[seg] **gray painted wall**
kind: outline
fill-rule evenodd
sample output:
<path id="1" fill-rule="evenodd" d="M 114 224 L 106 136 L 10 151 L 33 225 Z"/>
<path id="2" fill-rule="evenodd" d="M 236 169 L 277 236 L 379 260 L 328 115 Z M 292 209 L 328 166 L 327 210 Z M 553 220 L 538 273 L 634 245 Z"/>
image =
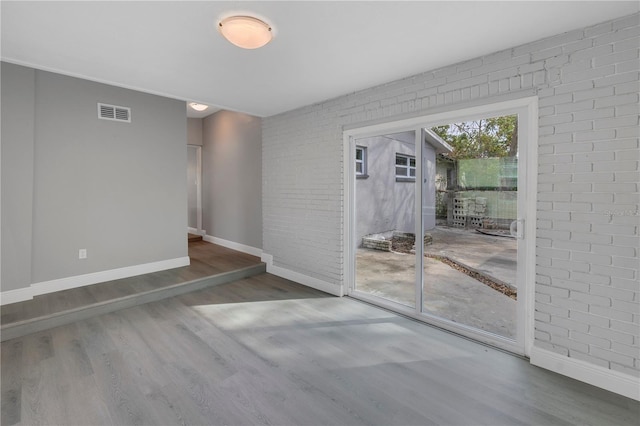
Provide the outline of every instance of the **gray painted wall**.
<path id="1" fill-rule="evenodd" d="M 32 255 L 30 259 L 22 252 L 19 265 L 30 264 L 32 284 L 45 281 L 187 256 L 186 226 L 186 120 L 183 102 L 41 71 L 22 68 L 20 72 L 35 76 L 35 100 L 33 154 L 29 152 L 29 145 L 5 158 L 4 147 L 2 161 L 28 168 L 33 164 L 33 211 L 32 225 L 23 220 L 2 223 L 2 244 L 7 245 L 6 236 L 14 229 L 32 233 Z M 132 111 L 132 123 L 98 120 L 97 114 L 97 102 L 129 107 Z M 3 72 L 14 67 L 3 63 L 2 120 L 18 112 L 10 101 L 16 96 L 4 89 L 20 83 L 16 75 Z M 28 183 L 6 181 L 3 176 L 3 206 L 5 202 L 5 195 L 24 190 Z M 7 290 L 26 286 L 26 282 L 6 281 L 3 275 L 2 289 Z M 88 258 L 80 261 L 77 253 L 80 248 L 88 249 Z M 14 143 L 6 139 L 3 131 L 3 143 Z M 23 214 L 31 214 L 26 205 Z"/>
<path id="2" fill-rule="evenodd" d="M 198 169 L 198 164 L 197 160 L 198 154 L 198 146 L 189 145 L 187 148 L 187 176 L 188 210 L 188 227 L 193 228 L 197 228 L 198 225 L 197 220 L 197 201 L 198 193 L 197 189 Z"/>
<path id="3" fill-rule="evenodd" d="M 203 118 L 187 118 L 187 144 L 192 145 L 203 145 Z"/>
<path id="4" fill-rule="evenodd" d="M 261 118 L 228 111 L 219 111 L 203 120 L 203 150 L 202 154 L 203 182 L 203 227 L 209 235 L 256 248 L 262 248 L 262 180 Z"/>
<path id="5" fill-rule="evenodd" d="M 1 192 L 2 224 L 1 257 L 2 264 L 1 275 L 2 291 L 11 290 L 29 286 L 31 281 L 33 180 L 35 84 L 35 70 L 10 64 L 1 63 L 1 70 L 1 179 L 2 185 Z"/>
<path id="6" fill-rule="evenodd" d="M 187 172 L 188 180 L 188 226 L 192 228 L 197 228 L 197 187 L 195 182 L 197 177 L 196 175 L 197 169 L 197 153 L 196 149 L 188 148 L 188 168 Z M 193 145 L 202 146 L 203 142 L 203 118 L 193 118 L 189 117 L 187 120 L 187 145 Z"/>

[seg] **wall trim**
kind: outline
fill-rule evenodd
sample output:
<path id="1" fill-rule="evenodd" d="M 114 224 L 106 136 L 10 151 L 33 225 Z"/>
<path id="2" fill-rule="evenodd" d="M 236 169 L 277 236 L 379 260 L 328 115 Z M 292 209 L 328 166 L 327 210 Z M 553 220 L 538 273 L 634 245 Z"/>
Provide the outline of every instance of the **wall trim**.
<path id="1" fill-rule="evenodd" d="M 275 275 L 324 292 L 333 295 L 340 297 L 344 296 L 343 285 L 335 285 L 322 280 L 281 267 L 277 266 L 273 264 L 273 256 L 264 252 L 261 257 L 262 262 L 266 263 L 267 267 L 267 273 Z"/>
<path id="2" fill-rule="evenodd" d="M 246 253 L 255 256 L 260 257 L 263 253 L 262 249 L 227 240 L 221 238 L 208 235 L 204 235 L 202 240 L 238 251 Z"/>
<path id="3" fill-rule="evenodd" d="M 554 372 L 601 388 L 624 396 L 635 400 L 640 401 L 640 379 L 633 376 L 608 369 L 577 359 L 568 357 L 534 346 L 531 351 L 530 363 L 533 365 L 544 368 Z"/>
<path id="4" fill-rule="evenodd" d="M 0 292 L 0 305 L 4 305 L 29 300 L 33 298 L 33 293 L 31 287 L 26 287 L 18 289 L 5 291 Z"/>
<path id="5" fill-rule="evenodd" d="M 195 235 L 206 236 L 206 231 L 204 230 L 199 230 L 196 228 L 191 227 L 187 227 L 187 232 Z"/>
<path id="6" fill-rule="evenodd" d="M 94 284 L 109 281 L 141 275 L 190 265 L 190 260 L 188 256 L 183 257 L 114 269 L 69 277 L 46 281 L 32 284 L 28 287 L 22 289 L 6 291 L 0 293 L 1 305 L 29 300 L 36 296 L 40 295 Z"/>

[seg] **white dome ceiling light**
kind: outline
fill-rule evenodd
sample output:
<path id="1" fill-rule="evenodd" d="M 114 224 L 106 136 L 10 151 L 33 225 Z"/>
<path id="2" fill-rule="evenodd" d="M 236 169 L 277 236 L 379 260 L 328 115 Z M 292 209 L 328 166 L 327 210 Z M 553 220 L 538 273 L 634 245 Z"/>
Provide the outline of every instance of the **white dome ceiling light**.
<path id="1" fill-rule="evenodd" d="M 272 29 L 268 24 L 261 20 L 250 16 L 232 16 L 222 20 L 218 26 L 219 31 L 228 41 L 237 46 L 246 49 L 256 49 L 265 45 L 271 41 L 273 36 Z"/>

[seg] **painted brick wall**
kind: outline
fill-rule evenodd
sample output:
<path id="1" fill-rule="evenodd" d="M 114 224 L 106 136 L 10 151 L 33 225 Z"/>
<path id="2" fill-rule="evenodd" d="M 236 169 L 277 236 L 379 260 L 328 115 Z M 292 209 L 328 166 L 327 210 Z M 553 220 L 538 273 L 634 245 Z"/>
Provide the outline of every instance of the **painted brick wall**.
<path id="1" fill-rule="evenodd" d="M 268 118 L 263 121 L 263 228 L 264 252 L 273 255 L 273 264 L 338 286 L 342 281 L 343 243 L 342 126 L 379 120 L 389 121 L 451 105 L 467 106 L 470 102 L 495 99 L 507 93 L 536 93 L 539 97 L 539 149 L 535 309 L 535 346 L 609 369 L 638 377 L 640 369 L 639 206 L 639 47 L 639 14 L 596 25 L 439 69 Z"/>
<path id="2" fill-rule="evenodd" d="M 538 200 L 535 345 L 554 352 L 634 376 L 640 376 L 640 340 L 639 227 L 640 223 L 638 119 L 639 63 L 638 14 L 633 16 L 567 34 L 566 44 L 540 42 L 542 49 L 531 56 L 545 58 L 546 84 L 540 86 Z"/>

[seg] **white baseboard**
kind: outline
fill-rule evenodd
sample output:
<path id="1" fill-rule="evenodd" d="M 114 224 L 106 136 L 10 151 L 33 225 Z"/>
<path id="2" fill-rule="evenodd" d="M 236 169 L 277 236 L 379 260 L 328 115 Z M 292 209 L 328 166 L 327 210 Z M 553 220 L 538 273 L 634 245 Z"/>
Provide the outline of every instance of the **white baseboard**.
<path id="1" fill-rule="evenodd" d="M 324 292 L 330 294 L 340 297 L 344 296 L 343 285 L 338 286 L 288 269 L 273 265 L 273 256 L 263 252 L 261 259 L 267 266 L 267 273 L 275 275 L 298 283 Z"/>
<path id="2" fill-rule="evenodd" d="M 261 261 L 264 262 L 268 266 L 273 264 L 273 256 L 267 253 L 265 253 L 263 252 L 261 256 Z"/>
<path id="3" fill-rule="evenodd" d="M 175 268 L 189 265 L 190 261 L 189 256 L 183 257 L 120 268 L 64 278 L 41 282 L 32 284 L 26 288 L 8 291 L 0 293 L 0 304 L 5 305 L 5 304 L 14 303 L 31 299 L 35 296 L 94 284 L 109 281 Z"/>
<path id="4" fill-rule="evenodd" d="M 535 365 L 569 377 L 601 388 L 624 396 L 632 399 L 640 401 L 640 379 L 629 375 L 594 365 L 578 359 L 568 357 L 534 346 L 531 352 L 530 363 Z"/>
<path id="5" fill-rule="evenodd" d="M 0 292 L 0 305 L 4 305 L 29 300 L 33 298 L 33 292 L 31 287 L 27 287 L 19 289 L 4 291 Z"/>
<path id="6" fill-rule="evenodd" d="M 255 256 L 260 257 L 262 254 L 262 249 L 257 248 L 235 242 L 212 236 L 208 235 L 204 235 L 202 240 L 212 243 L 228 248 Z"/>
<path id="7" fill-rule="evenodd" d="M 206 231 L 204 230 L 200 230 L 200 231 L 196 228 L 188 227 L 187 230 L 187 232 L 195 235 L 199 235 L 204 236 L 206 235 Z"/>

